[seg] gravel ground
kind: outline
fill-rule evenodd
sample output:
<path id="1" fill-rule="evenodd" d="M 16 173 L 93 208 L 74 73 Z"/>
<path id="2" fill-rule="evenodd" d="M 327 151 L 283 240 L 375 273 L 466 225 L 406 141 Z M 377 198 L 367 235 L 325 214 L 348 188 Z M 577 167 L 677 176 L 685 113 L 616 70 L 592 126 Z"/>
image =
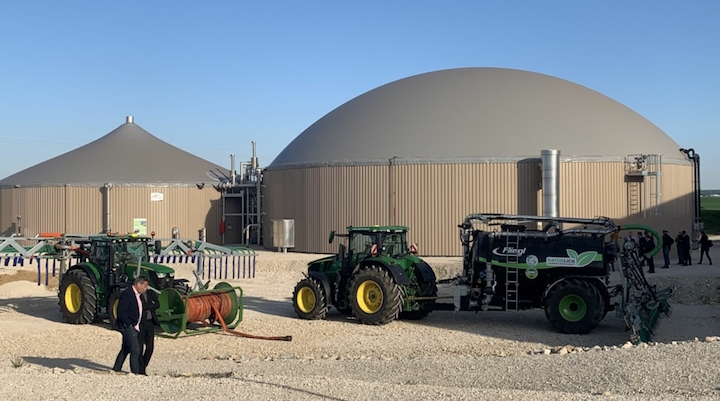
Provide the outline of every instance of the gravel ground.
<path id="1" fill-rule="evenodd" d="M 289 298 L 307 263 L 319 255 L 260 253 L 256 278 L 235 282 L 243 287 L 245 311 L 239 330 L 258 335 L 293 335 L 292 343 L 244 339 L 221 333 L 175 339 L 156 338 L 156 352 L 148 369 L 149 377 L 108 373 L 121 342 L 120 334 L 109 329 L 106 321 L 84 326 L 72 326 L 62 322 L 55 292 L 23 280 L 35 280 L 35 272 L 0 271 L 0 304 L 0 358 L 0 399 L 117 400 L 135 396 L 141 387 L 151 386 L 153 399 L 263 399 L 296 400 L 335 399 L 350 400 L 411 398 L 415 399 L 634 400 L 720 399 L 720 377 L 716 374 L 720 346 L 720 307 L 718 296 L 720 268 L 713 266 L 671 267 L 649 277 L 657 286 L 675 285 L 679 293 L 673 300 L 674 314 L 662 322 L 652 345 L 630 346 L 623 322 L 611 313 L 592 334 L 578 336 L 558 334 L 549 326 L 542 310 L 515 312 L 434 312 L 426 319 L 414 322 L 398 321 L 382 327 L 366 326 L 332 310 L 324 321 L 304 321 L 296 318 Z M 440 278 L 453 277 L 459 270 L 459 258 L 427 258 Z M 192 266 L 174 265 L 180 276 L 190 277 Z M 21 356 L 26 365 L 15 369 L 10 361 Z"/>

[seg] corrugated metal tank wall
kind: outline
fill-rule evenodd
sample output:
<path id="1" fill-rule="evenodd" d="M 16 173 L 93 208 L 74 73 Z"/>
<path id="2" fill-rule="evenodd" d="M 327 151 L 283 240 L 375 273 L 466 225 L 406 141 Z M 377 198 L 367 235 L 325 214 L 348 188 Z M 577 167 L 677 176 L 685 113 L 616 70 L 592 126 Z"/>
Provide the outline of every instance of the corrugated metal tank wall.
<path id="1" fill-rule="evenodd" d="M 295 219 L 295 251 L 325 253 L 336 252 L 336 246 L 327 245 L 327 234 L 332 228 L 342 233 L 347 225 L 397 224 L 410 226 L 409 241 L 418 242 L 422 255 L 460 255 L 457 226 L 469 213 L 484 212 L 541 215 L 539 159 L 530 159 L 513 163 L 424 164 L 400 164 L 380 166 L 317 167 L 305 169 L 269 170 L 265 172 L 265 228 L 264 235 L 266 247 L 272 248 L 271 219 Z M 628 205 L 628 184 L 625 177 L 625 162 L 563 162 L 561 166 L 561 211 L 565 217 L 591 217 L 601 215 L 613 218 L 619 223 L 642 223 L 668 230 L 689 229 L 692 221 L 692 167 L 688 165 L 663 164 L 661 217 L 636 215 L 630 217 Z"/>
<path id="2" fill-rule="evenodd" d="M 122 233 L 133 231 L 133 218 L 146 218 L 148 223 L 148 233 L 154 230 L 157 238 L 167 238 L 171 237 L 173 227 L 178 227 L 183 238 L 198 238 L 198 229 L 207 228 L 207 238 L 209 242 L 220 243 L 219 227 L 222 213 L 220 193 L 211 187 L 200 189 L 193 187 L 125 187 L 115 186 L 110 190 L 111 230 Z M 0 189 L 0 230 L 7 235 L 12 232 L 17 215 L 22 216 L 21 224 L 24 236 L 33 236 L 40 232 L 53 232 L 89 234 L 102 232 L 105 217 L 103 188 L 93 187 L 69 187 L 8 188 Z M 163 193 L 163 201 L 151 201 L 152 192 Z"/>
<path id="3" fill-rule="evenodd" d="M 343 233 L 348 225 L 361 225 L 384 224 L 388 223 L 388 166 L 346 166 L 341 167 L 323 167 L 264 172 L 265 191 L 263 196 L 265 214 L 263 218 L 264 230 L 263 234 L 265 247 L 273 248 L 272 233 L 272 219 L 295 219 L 295 250 L 303 252 L 320 252 L 325 253 L 337 251 L 337 243 L 330 245 L 327 241 L 329 230 L 335 230 L 339 233 Z"/>

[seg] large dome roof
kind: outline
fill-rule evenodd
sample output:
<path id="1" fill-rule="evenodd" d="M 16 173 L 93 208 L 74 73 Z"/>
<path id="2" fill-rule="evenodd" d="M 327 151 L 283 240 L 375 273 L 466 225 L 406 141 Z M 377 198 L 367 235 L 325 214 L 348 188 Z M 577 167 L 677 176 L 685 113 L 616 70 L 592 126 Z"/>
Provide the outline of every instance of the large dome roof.
<path id="1" fill-rule="evenodd" d="M 132 122 L 132 118 L 128 116 L 128 121 L 106 135 L 86 145 L 26 169 L 0 180 L 0 187 L 25 186 L 101 186 L 107 183 L 124 186 L 188 186 L 214 181 L 207 175 L 210 170 L 228 175 L 228 170 L 173 146 L 159 139 Z"/>
<path id="2" fill-rule="evenodd" d="M 568 81 L 532 72 L 497 68 L 464 68 L 432 72 L 395 81 L 356 97 L 327 114 L 304 131 L 279 154 L 269 168 L 278 169 L 317 165 L 386 164 L 392 157 L 412 162 L 451 162 L 479 160 L 505 160 L 539 156 L 542 149 L 559 149 L 563 157 L 610 159 L 635 154 L 662 154 L 665 159 L 683 160 L 678 144 L 655 125 L 625 106 L 599 93 Z"/>

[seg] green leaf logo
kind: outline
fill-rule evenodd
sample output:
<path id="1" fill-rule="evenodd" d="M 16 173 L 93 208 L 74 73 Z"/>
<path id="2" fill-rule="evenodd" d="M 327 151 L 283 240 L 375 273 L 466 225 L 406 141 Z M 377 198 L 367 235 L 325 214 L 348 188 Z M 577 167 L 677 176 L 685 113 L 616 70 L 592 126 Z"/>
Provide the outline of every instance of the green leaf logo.
<path id="1" fill-rule="evenodd" d="M 566 249 L 566 251 L 569 257 L 576 260 L 577 262 L 578 258 L 578 253 L 575 251 L 571 249 Z"/>
<path id="2" fill-rule="evenodd" d="M 577 258 L 577 266 L 579 267 L 583 267 L 587 266 L 593 262 L 598 252 L 594 251 L 588 251 L 581 253 Z"/>

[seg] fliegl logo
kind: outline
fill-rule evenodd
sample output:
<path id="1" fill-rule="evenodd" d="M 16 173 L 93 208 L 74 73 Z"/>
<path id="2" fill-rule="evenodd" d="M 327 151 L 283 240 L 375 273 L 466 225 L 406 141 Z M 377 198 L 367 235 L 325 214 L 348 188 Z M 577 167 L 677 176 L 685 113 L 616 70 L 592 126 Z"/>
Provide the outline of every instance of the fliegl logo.
<path id="1" fill-rule="evenodd" d="M 502 251 L 500 251 L 500 247 L 494 248 L 492 252 L 496 255 L 499 256 L 515 256 L 520 257 L 525 254 L 526 250 L 526 248 L 522 248 L 508 247 L 507 246 L 502 248 Z"/>
<path id="2" fill-rule="evenodd" d="M 554 267 L 583 267 L 587 266 L 593 262 L 598 253 L 595 251 L 587 251 L 579 254 L 574 250 L 570 249 L 565 249 L 569 257 L 546 257 L 546 265 Z"/>

